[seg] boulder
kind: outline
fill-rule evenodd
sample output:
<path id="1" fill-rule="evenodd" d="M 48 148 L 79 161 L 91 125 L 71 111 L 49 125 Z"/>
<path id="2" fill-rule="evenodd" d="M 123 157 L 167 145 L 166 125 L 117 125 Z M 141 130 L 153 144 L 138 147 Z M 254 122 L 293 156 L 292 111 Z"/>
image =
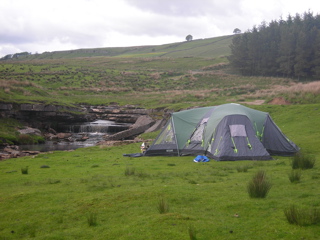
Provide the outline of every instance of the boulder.
<path id="1" fill-rule="evenodd" d="M 157 131 L 161 129 L 166 123 L 166 121 L 167 120 L 164 119 L 156 121 L 156 123 L 150 127 L 150 128 L 145 131 L 145 133 L 147 133 Z"/>
<path id="2" fill-rule="evenodd" d="M 112 135 L 108 135 L 103 138 L 106 140 L 122 140 L 131 138 L 142 133 L 152 126 L 154 123 L 155 122 L 151 117 L 147 116 L 140 116 L 134 124 L 128 129 L 117 133 Z"/>
<path id="3" fill-rule="evenodd" d="M 35 135 L 40 136 L 42 135 L 40 130 L 36 128 L 32 128 L 28 127 L 27 128 L 18 130 L 19 133 L 22 134 Z"/>
<path id="4" fill-rule="evenodd" d="M 58 133 L 56 136 L 57 138 L 62 139 L 67 139 L 71 137 L 73 135 L 70 133 Z"/>

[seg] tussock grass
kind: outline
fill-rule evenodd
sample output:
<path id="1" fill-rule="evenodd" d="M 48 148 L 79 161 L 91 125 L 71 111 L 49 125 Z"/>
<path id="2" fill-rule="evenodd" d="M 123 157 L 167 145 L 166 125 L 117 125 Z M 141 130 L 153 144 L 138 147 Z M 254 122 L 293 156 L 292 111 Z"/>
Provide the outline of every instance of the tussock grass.
<path id="1" fill-rule="evenodd" d="M 135 175 L 135 168 L 133 167 L 129 167 L 127 166 L 124 173 L 126 177 L 127 176 Z"/>
<path id="2" fill-rule="evenodd" d="M 300 182 L 301 176 L 302 175 L 301 170 L 293 170 L 288 174 L 290 182 L 292 183 L 296 183 Z"/>
<path id="3" fill-rule="evenodd" d="M 236 166 L 238 167 L 236 168 L 238 172 L 247 172 L 250 167 L 249 165 L 244 165 L 240 166 Z"/>
<path id="4" fill-rule="evenodd" d="M 57 179 L 53 179 L 49 178 L 48 180 L 47 178 L 47 183 L 50 184 L 56 184 L 61 183 L 61 180 Z"/>
<path id="5" fill-rule="evenodd" d="M 97 214 L 92 212 L 88 213 L 86 217 L 87 219 L 88 226 L 92 227 L 93 226 L 97 226 L 98 222 L 97 221 Z"/>
<path id="6" fill-rule="evenodd" d="M 267 179 L 267 176 L 265 171 L 261 170 L 254 175 L 251 181 L 250 180 L 247 186 L 247 190 L 251 198 L 265 198 L 270 190 L 272 186 L 271 182 Z"/>
<path id="7" fill-rule="evenodd" d="M 169 212 L 169 205 L 167 201 L 164 197 L 161 197 L 158 202 L 158 206 L 157 207 L 158 211 L 160 214 L 164 214 Z"/>
<path id="8" fill-rule="evenodd" d="M 292 169 L 310 169 L 314 167 L 316 159 L 315 160 L 315 156 L 308 153 L 306 153 L 302 151 L 296 153 L 292 159 Z"/>
<path id="9" fill-rule="evenodd" d="M 189 236 L 190 240 L 197 240 L 196 233 L 196 231 L 193 226 L 189 226 L 188 229 Z"/>
<path id="10" fill-rule="evenodd" d="M 28 174 L 29 172 L 28 166 L 24 167 L 21 168 L 21 173 L 24 174 Z"/>
<path id="11" fill-rule="evenodd" d="M 290 224 L 294 224 L 300 226 L 304 226 L 315 225 L 320 223 L 320 210 L 314 207 L 312 208 L 300 208 L 295 205 L 290 206 L 284 210 L 284 214 L 285 214 L 287 220 Z"/>

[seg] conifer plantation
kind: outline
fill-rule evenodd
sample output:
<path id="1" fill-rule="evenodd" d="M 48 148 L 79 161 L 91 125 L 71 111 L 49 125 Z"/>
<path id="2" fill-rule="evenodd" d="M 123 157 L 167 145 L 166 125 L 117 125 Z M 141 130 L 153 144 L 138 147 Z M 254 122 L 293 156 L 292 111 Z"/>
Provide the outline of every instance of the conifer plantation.
<path id="1" fill-rule="evenodd" d="M 310 11 L 303 14 L 297 14 L 294 16 L 289 15 L 286 20 L 281 19 L 271 21 L 268 25 L 265 21 L 258 27 L 255 26 L 250 30 L 233 38 L 231 46 L 231 54 L 229 60 L 233 67 L 240 73 L 244 75 L 257 76 L 271 76 L 297 78 L 301 80 L 309 78 L 316 79 L 320 77 L 320 15 L 315 15 Z"/>

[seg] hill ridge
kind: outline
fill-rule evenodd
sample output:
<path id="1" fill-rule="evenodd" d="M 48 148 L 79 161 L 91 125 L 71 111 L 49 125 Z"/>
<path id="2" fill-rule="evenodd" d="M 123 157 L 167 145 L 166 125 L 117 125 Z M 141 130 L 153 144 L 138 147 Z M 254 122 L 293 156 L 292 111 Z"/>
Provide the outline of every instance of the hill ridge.
<path id="1" fill-rule="evenodd" d="M 229 45 L 231 44 L 231 40 L 234 35 L 229 35 L 225 36 L 221 36 L 212 38 L 200 39 L 196 39 L 191 41 L 187 41 L 158 45 L 131 46 L 127 47 L 116 47 L 94 48 L 87 48 L 71 50 L 54 51 L 50 52 L 44 52 L 40 54 L 29 54 L 26 52 L 6 56 L 0 59 L 3 60 L 24 60 L 47 59 L 61 59 L 68 58 L 91 57 L 162 57 L 166 56 L 171 57 L 215 57 L 224 56 L 230 54 L 230 50 Z"/>

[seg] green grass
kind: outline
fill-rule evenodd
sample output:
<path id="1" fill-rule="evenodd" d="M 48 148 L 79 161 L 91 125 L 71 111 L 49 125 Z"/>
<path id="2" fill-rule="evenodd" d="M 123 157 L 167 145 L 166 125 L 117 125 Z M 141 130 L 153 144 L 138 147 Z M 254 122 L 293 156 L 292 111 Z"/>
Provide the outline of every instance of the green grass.
<path id="1" fill-rule="evenodd" d="M 16 159 L 12 159 L 0 162 L 1 196 L 0 217 L 7 220 L 0 223 L 0 236 L 4 239 L 25 239 L 29 237 L 36 239 L 104 239 L 163 239 L 189 239 L 190 227 L 196 229 L 196 239 L 236 239 L 317 239 L 319 226 L 315 225 L 300 228 L 288 223 L 283 211 L 290 203 L 309 208 L 320 208 L 319 196 L 317 191 L 320 179 L 313 176 L 320 176 L 319 166 L 304 171 L 304 177 L 299 184 L 291 184 L 287 174 L 291 169 L 291 158 L 260 162 L 245 162 L 249 166 L 247 173 L 236 171 L 244 162 L 220 162 L 211 161 L 207 163 L 195 164 L 192 157 L 148 157 L 136 158 L 122 157 L 123 153 L 139 152 L 140 143 L 115 147 L 94 147 L 79 149 L 72 152 L 57 152 Z M 262 169 L 267 172 L 268 176 L 272 181 L 273 186 L 265 199 L 252 199 L 247 195 L 247 184 L 255 173 Z M 163 214 L 159 213 L 159 202 L 162 198 L 171 209 Z M 19 169 L 28 165 L 29 175 L 21 174 Z M 135 169 L 134 174 L 124 174 L 128 168 Z M 46 164 L 51 168 L 41 168 Z M 100 166 L 92 168 L 93 164 Z"/>
<path id="2" fill-rule="evenodd" d="M 17 128 L 22 126 L 22 125 L 18 120 L 6 118 L 0 118 L 0 144 L 6 142 L 10 144 L 14 144 L 18 142 L 19 133 L 17 132 Z"/>
<path id="3" fill-rule="evenodd" d="M 318 239 L 319 223 L 301 227 L 288 222 L 284 211 L 290 204 L 316 211 L 320 208 L 318 189 L 320 182 L 320 170 L 318 162 L 320 157 L 318 120 L 319 105 L 271 106 L 261 105 L 254 108 L 269 112 L 281 130 L 303 150 L 315 156 L 316 162 L 312 169 L 302 170 L 303 178 L 296 184 L 292 184 L 287 177 L 292 168 L 292 159 L 288 157 L 278 157 L 269 161 L 250 161 L 194 163 L 192 157 L 146 157 L 136 158 L 122 157 L 124 153 L 140 152 L 140 143 L 114 147 L 94 147 L 79 149 L 72 152 L 57 152 L 8 160 L 0 162 L 0 179 L 1 183 L 0 196 L 0 219 L 7 219 L 0 222 L 0 239 L 103 239 L 107 238 L 112 239 L 187 239 L 192 237 L 199 239 L 232 239 Z M 253 175 L 261 170 L 265 171 L 273 186 L 264 199 L 249 198 L 247 186 Z M 159 213 L 159 202 L 162 198 L 170 209 L 165 213 Z M 21 174 L 20 170 L 28 165 L 28 174 Z M 145 134 L 148 139 L 154 135 Z"/>
<path id="4" fill-rule="evenodd" d="M 160 45 L 124 47 L 82 49 L 51 52 L 47 52 L 40 54 L 29 55 L 20 57 L 19 59 L 28 60 L 43 59 L 41 60 L 54 59 L 67 59 L 85 57 L 99 57 L 103 56 L 108 57 L 129 57 L 133 58 L 138 57 L 186 57 L 194 56 L 207 57 L 218 57 L 228 55 L 231 53 L 229 46 L 231 42 L 233 35 L 203 39 L 197 39 L 188 42 L 184 41 L 175 43 Z"/>

